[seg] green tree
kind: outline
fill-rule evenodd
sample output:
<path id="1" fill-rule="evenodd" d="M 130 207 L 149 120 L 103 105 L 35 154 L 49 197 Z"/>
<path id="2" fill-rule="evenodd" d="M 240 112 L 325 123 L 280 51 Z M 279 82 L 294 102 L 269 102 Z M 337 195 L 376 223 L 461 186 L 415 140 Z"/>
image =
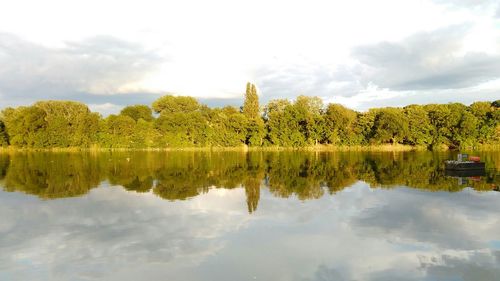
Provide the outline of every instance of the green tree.
<path id="1" fill-rule="evenodd" d="M 472 147 L 477 144 L 478 132 L 477 128 L 478 128 L 480 122 L 476 116 L 469 111 L 465 111 L 462 115 L 459 125 L 459 133 L 455 136 L 454 141 L 461 147 Z"/>
<path id="2" fill-rule="evenodd" d="M 323 112 L 323 101 L 318 97 L 309 97 L 301 95 L 302 96 L 298 96 L 294 104 L 295 109 L 297 114 L 295 117 L 299 125 L 299 130 L 303 133 L 306 144 L 317 144 L 324 138 L 325 128 L 324 120 L 322 116 Z"/>
<path id="3" fill-rule="evenodd" d="M 339 104 L 328 104 L 325 115 L 325 127 L 327 142 L 332 144 L 339 145 L 350 145 L 359 144 L 361 140 L 360 139 L 358 134 L 356 134 L 355 129 L 357 121 L 357 113 L 354 111 L 343 106 Z"/>
<path id="4" fill-rule="evenodd" d="M 260 117 L 259 99 L 257 93 L 255 85 L 248 82 L 246 87 L 246 91 L 244 99 L 244 104 L 242 108 L 242 111 L 245 116 L 249 119 L 256 119 Z"/>
<path id="5" fill-rule="evenodd" d="M 285 146 L 285 139 L 287 138 L 288 132 L 290 128 L 287 125 L 288 120 L 284 120 L 285 113 L 291 105 L 290 101 L 283 99 L 270 101 L 266 106 L 264 112 L 264 117 L 266 121 L 267 132 L 266 141 L 272 145 Z"/>
<path id="6" fill-rule="evenodd" d="M 201 107 L 197 100 L 195 98 L 187 96 L 179 96 L 167 95 L 160 98 L 153 102 L 152 106 L 153 110 L 157 113 L 163 114 L 176 113 L 181 113 L 179 112 L 186 113 L 196 111 L 198 111 Z"/>
<path id="7" fill-rule="evenodd" d="M 88 147 L 94 142 L 98 127 L 98 122 L 99 116 L 91 112 L 85 104 L 71 101 L 41 101 L 34 104 L 33 107 L 42 110 L 44 113 L 46 124 L 45 136 L 46 140 L 45 147 Z"/>
<path id="8" fill-rule="evenodd" d="M 160 146 L 176 147 L 197 146 L 203 146 L 210 145 L 210 134 L 207 110 L 204 106 L 200 105 L 198 101 L 192 97 L 167 95 L 156 100 L 153 104 L 153 110 L 161 115 L 155 121 L 155 127 L 162 135 L 159 141 Z"/>
<path id="9" fill-rule="evenodd" d="M 100 142 L 101 146 L 105 147 L 114 148 L 131 148 L 136 146 L 133 140 L 134 133 L 136 128 L 136 122 L 131 117 L 123 115 L 109 115 L 104 121 L 101 128 L 102 133 L 100 137 Z"/>
<path id="10" fill-rule="evenodd" d="M 420 145 L 427 146 L 431 145 L 432 141 L 432 126 L 427 112 L 423 106 L 417 105 L 410 105 L 405 107 L 404 108 L 404 113 L 408 122 L 407 140 L 408 144 L 415 145 Z"/>
<path id="11" fill-rule="evenodd" d="M 2 113 L 4 119 L 3 119 L 9 139 L 11 145 L 19 147 L 40 148 L 47 147 L 48 140 L 47 135 L 47 128 L 46 113 L 40 108 L 32 106 L 26 107 L 22 106 L 17 108 L 7 108 Z"/>
<path id="12" fill-rule="evenodd" d="M 132 146 L 135 148 L 151 148 L 158 147 L 158 142 L 161 136 L 159 132 L 155 127 L 153 122 L 149 122 L 144 120 L 145 119 L 140 118 L 136 123 L 134 127 L 134 131 L 131 137 Z"/>
<path id="13" fill-rule="evenodd" d="M 266 109 L 266 117 L 268 125 L 268 139 L 272 145 L 275 145 L 287 147 L 298 147 L 305 146 L 307 142 L 306 138 L 307 124 L 305 117 L 305 111 L 286 100 L 276 100 L 269 103 Z"/>
<path id="14" fill-rule="evenodd" d="M 360 136 L 362 145 L 363 144 L 369 144 L 372 140 L 374 136 L 375 133 L 374 128 L 375 120 L 377 116 L 377 110 L 371 109 L 366 112 L 358 114 L 357 123 L 356 121 L 355 131 L 358 136 Z"/>
<path id="15" fill-rule="evenodd" d="M 380 109 L 375 119 L 374 126 L 374 141 L 382 143 L 392 143 L 390 144 L 402 143 L 407 133 L 408 129 L 408 122 L 403 112 L 400 108 L 384 108 Z"/>
<path id="16" fill-rule="evenodd" d="M 250 83 L 247 83 L 246 91 L 244 99 L 244 104 L 242 107 L 242 112 L 247 119 L 248 120 L 247 125 L 248 125 L 247 129 L 246 144 L 253 146 L 260 146 L 263 144 L 263 140 L 265 136 L 265 125 L 260 113 L 260 109 L 259 100 L 255 85 Z"/>
<path id="17" fill-rule="evenodd" d="M 477 132 L 477 142 L 482 143 L 487 143 L 493 141 L 493 137 L 495 134 L 496 124 L 495 111 L 498 111 L 498 109 L 488 102 L 476 102 L 471 104 L 469 108 L 471 113 L 477 118 L 477 125 L 475 129 Z M 476 133 L 475 131 L 471 133 Z"/>
<path id="18" fill-rule="evenodd" d="M 247 132 L 246 143 L 251 146 L 262 146 L 265 135 L 265 126 L 264 122 L 261 117 L 256 117 L 258 118 L 249 119 L 247 122 Z"/>
<path id="19" fill-rule="evenodd" d="M 180 146 L 180 147 L 195 146 L 204 146 L 209 144 L 208 136 L 209 128 L 208 120 L 198 111 L 186 113 L 184 112 L 179 112 L 168 114 L 161 114 L 159 118 L 156 119 L 155 124 L 156 127 L 162 135 L 160 142 L 161 146 L 175 147 Z"/>
<path id="20" fill-rule="evenodd" d="M 448 127 L 451 132 L 451 136 L 449 138 L 450 143 L 451 143 L 450 147 L 455 148 L 461 146 L 460 140 L 460 136 L 462 132 L 461 123 L 464 119 L 463 115 L 467 112 L 468 108 L 464 105 L 460 103 L 450 103 L 446 106 L 448 106 L 450 110 L 450 114 L 448 120 Z"/>
<path id="21" fill-rule="evenodd" d="M 210 118 L 210 128 L 211 144 L 215 146 L 242 146 L 246 141 L 248 124 L 248 120 L 236 107 L 227 106 L 221 109 L 213 109 Z"/>
<path id="22" fill-rule="evenodd" d="M 449 139 L 451 136 L 450 124 L 449 120 L 450 118 L 451 112 L 447 105 L 441 104 L 432 104 L 424 106 L 429 115 L 429 119 L 432 126 L 432 138 L 431 147 L 435 148 L 443 144 L 448 146 L 450 142 Z"/>
<path id="23" fill-rule="evenodd" d="M 120 113 L 121 115 L 125 115 L 130 117 L 136 121 L 140 119 L 144 119 L 142 120 L 150 122 L 154 119 L 153 117 L 151 108 L 145 105 L 134 105 L 132 106 L 128 106 L 122 109 Z"/>

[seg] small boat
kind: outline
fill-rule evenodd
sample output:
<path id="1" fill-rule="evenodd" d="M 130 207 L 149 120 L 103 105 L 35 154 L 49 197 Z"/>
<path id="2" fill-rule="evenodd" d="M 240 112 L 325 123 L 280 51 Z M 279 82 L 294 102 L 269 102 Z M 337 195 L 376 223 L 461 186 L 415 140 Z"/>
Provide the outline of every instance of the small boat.
<path id="1" fill-rule="evenodd" d="M 485 170 L 485 163 L 480 161 L 480 157 L 474 156 L 470 156 L 470 157 L 466 154 L 458 154 L 457 159 L 458 160 L 451 160 L 445 161 L 445 166 L 446 170 L 451 171 L 480 171 Z"/>
<path id="2" fill-rule="evenodd" d="M 465 178 L 472 177 L 479 177 L 486 176 L 486 172 L 485 169 L 471 169 L 459 170 L 447 169 L 444 171 L 446 176 L 455 177 L 461 177 Z"/>

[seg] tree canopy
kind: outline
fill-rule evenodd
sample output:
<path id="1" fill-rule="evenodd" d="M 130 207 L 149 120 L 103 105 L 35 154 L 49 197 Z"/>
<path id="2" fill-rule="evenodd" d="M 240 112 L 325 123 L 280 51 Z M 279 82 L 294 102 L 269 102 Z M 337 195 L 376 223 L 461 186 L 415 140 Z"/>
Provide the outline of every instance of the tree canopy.
<path id="1" fill-rule="evenodd" d="M 133 106 L 128 106 L 121 110 L 120 114 L 123 115 L 128 116 L 135 120 L 136 122 L 141 118 L 145 121 L 151 122 L 154 118 L 153 119 L 152 111 L 150 107 L 146 105 L 131 105 Z"/>
<path id="2" fill-rule="evenodd" d="M 150 105 L 128 105 L 117 115 L 112 114 L 104 118 L 98 113 L 91 112 L 85 104 L 72 101 L 40 101 L 30 106 L 22 106 L 15 108 L 5 108 L 0 115 L 0 147 L 37 148 L 95 147 L 110 148 L 136 148 L 217 147 L 237 147 L 246 145 L 256 147 L 303 147 L 317 145 L 351 146 L 355 145 L 400 144 L 426 147 L 430 149 L 445 147 L 456 148 L 500 144 L 500 102 L 475 102 L 468 106 L 459 103 L 416 105 L 402 107 L 373 108 L 365 112 L 358 112 L 339 104 L 324 104 L 321 98 L 300 95 L 294 101 L 283 99 L 272 100 L 261 107 L 255 84 L 247 83 L 242 108 L 227 106 L 220 108 L 210 108 L 192 97 L 168 95 L 159 98 Z"/>

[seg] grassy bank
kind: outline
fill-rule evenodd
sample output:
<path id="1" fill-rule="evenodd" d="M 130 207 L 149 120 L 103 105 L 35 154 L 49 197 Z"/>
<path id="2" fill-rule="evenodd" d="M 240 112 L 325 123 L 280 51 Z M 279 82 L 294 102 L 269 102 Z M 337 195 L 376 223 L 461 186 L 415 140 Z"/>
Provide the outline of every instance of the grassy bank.
<path id="1" fill-rule="evenodd" d="M 41 148 L 30 148 L 8 147 L 1 147 L 0 152 L 80 152 L 84 151 L 93 152 L 120 151 L 240 151 L 244 152 L 249 151 L 328 151 L 426 151 L 428 148 L 421 146 L 414 146 L 397 144 L 393 145 L 389 144 L 382 144 L 384 145 L 352 146 L 321 145 L 302 147 L 281 147 L 277 146 L 255 147 L 242 146 L 234 147 L 181 147 L 159 148 L 104 148 L 100 147 L 80 148 L 76 147 L 58 148 L 51 148 L 47 149 Z M 500 150 L 500 146 L 496 148 Z"/>

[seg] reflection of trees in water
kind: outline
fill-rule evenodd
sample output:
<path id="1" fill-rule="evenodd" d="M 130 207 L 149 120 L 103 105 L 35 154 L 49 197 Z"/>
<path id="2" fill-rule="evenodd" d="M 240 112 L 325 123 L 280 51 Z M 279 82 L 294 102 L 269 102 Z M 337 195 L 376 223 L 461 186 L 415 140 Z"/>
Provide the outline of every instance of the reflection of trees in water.
<path id="1" fill-rule="evenodd" d="M 10 161 L 10 156 L 8 155 L 0 155 L 0 180 L 3 180 L 5 177 L 6 176 Z"/>
<path id="2" fill-rule="evenodd" d="M 333 155 L 328 159 L 324 160 L 328 163 L 328 167 L 325 176 L 325 183 L 328 189 L 330 194 L 334 194 L 339 191 L 341 191 L 345 188 L 354 184 L 357 180 L 358 169 L 356 168 L 360 165 L 351 165 L 351 163 L 361 163 L 360 154 L 350 154 L 348 155 Z"/>
<path id="3" fill-rule="evenodd" d="M 263 157 L 262 153 L 251 153 L 245 155 L 246 163 L 245 161 L 246 167 L 244 174 L 245 175 L 242 184 L 245 189 L 246 196 L 247 200 L 247 204 L 248 212 L 251 213 L 257 210 L 258 202 L 260 199 L 260 194 L 261 184 L 265 176 L 265 169 L 264 164 Z"/>
<path id="4" fill-rule="evenodd" d="M 33 194 L 45 199 L 77 196 L 85 194 L 92 188 L 97 187 L 103 179 L 100 173 L 100 167 L 96 157 L 90 155 L 86 155 L 70 153 L 22 153 L 24 154 L 1 155 L 0 158 L 10 158 L 10 161 L 1 160 L 3 164 L 8 163 L 8 167 L 4 179 L 4 189 L 7 191 L 21 191 L 29 194 Z"/>
<path id="5" fill-rule="evenodd" d="M 162 198 L 169 200 L 181 200 L 193 197 L 206 192 L 211 188 L 230 188 L 243 187 L 247 198 L 247 208 L 250 213 L 256 211 L 260 197 L 260 190 L 263 184 L 276 196 L 281 197 L 295 196 L 301 200 L 320 198 L 326 191 L 333 194 L 344 189 L 359 180 L 365 181 L 372 187 L 388 188 L 398 186 L 403 186 L 434 191 L 460 191 L 466 186 L 460 185 L 456 178 L 445 177 L 442 168 L 443 161 L 451 157 L 447 154 L 437 154 L 429 152 L 407 153 L 356 153 L 352 152 L 318 153 L 293 152 L 111 152 L 109 153 L 22 153 L 0 154 L 0 178 L 6 191 L 19 191 L 36 195 L 43 199 L 77 196 L 85 194 L 92 188 L 107 180 L 110 184 L 123 186 L 126 190 L 138 192 L 152 192 Z M 491 190 L 498 185 L 499 177 L 495 171 L 495 163 L 500 162 L 499 153 L 490 153 L 482 157 L 487 161 L 488 169 L 487 175 L 477 182 L 472 180 L 467 183 L 477 190 Z"/>
<path id="6" fill-rule="evenodd" d="M 367 169 L 358 173 L 358 178 L 368 183 L 373 187 L 391 188 L 392 187 L 403 186 L 431 191 L 444 191 L 453 192 L 462 190 L 465 186 L 459 185 L 456 178 L 445 176 L 442 162 L 451 157 L 446 154 L 438 154 L 430 152 L 421 152 L 419 153 L 392 153 L 377 155 L 368 155 L 365 161 L 369 166 Z M 492 190 L 494 185 L 499 183 L 493 179 L 496 172 L 489 170 L 487 176 L 478 181 L 469 181 L 470 186 L 477 190 Z"/>
<path id="7" fill-rule="evenodd" d="M 153 191 L 157 195 L 165 199 L 173 200 L 186 199 L 208 191 L 210 187 L 216 187 L 233 188 L 241 184 L 242 180 L 245 175 L 244 165 L 243 161 L 237 154 L 225 153 L 218 153 L 214 154 L 197 152 L 198 153 L 181 152 L 183 153 L 170 153 L 164 154 L 163 165 L 154 173 L 157 183 Z"/>
<path id="8" fill-rule="evenodd" d="M 299 199 L 303 200 L 307 199 L 318 198 L 322 196 L 324 191 L 321 184 L 325 174 L 324 166 L 325 162 L 320 160 L 317 154 L 301 154 L 298 156 L 294 154 L 285 153 L 269 154 L 268 167 L 269 189 L 274 195 L 282 197 L 288 197 L 295 194 Z"/>
<path id="9" fill-rule="evenodd" d="M 139 178 L 137 175 L 134 180 L 130 182 L 123 184 L 123 186 L 126 190 L 130 191 L 143 192 L 147 192 L 152 189 L 153 183 L 153 177 L 149 176 L 145 178 Z"/>

